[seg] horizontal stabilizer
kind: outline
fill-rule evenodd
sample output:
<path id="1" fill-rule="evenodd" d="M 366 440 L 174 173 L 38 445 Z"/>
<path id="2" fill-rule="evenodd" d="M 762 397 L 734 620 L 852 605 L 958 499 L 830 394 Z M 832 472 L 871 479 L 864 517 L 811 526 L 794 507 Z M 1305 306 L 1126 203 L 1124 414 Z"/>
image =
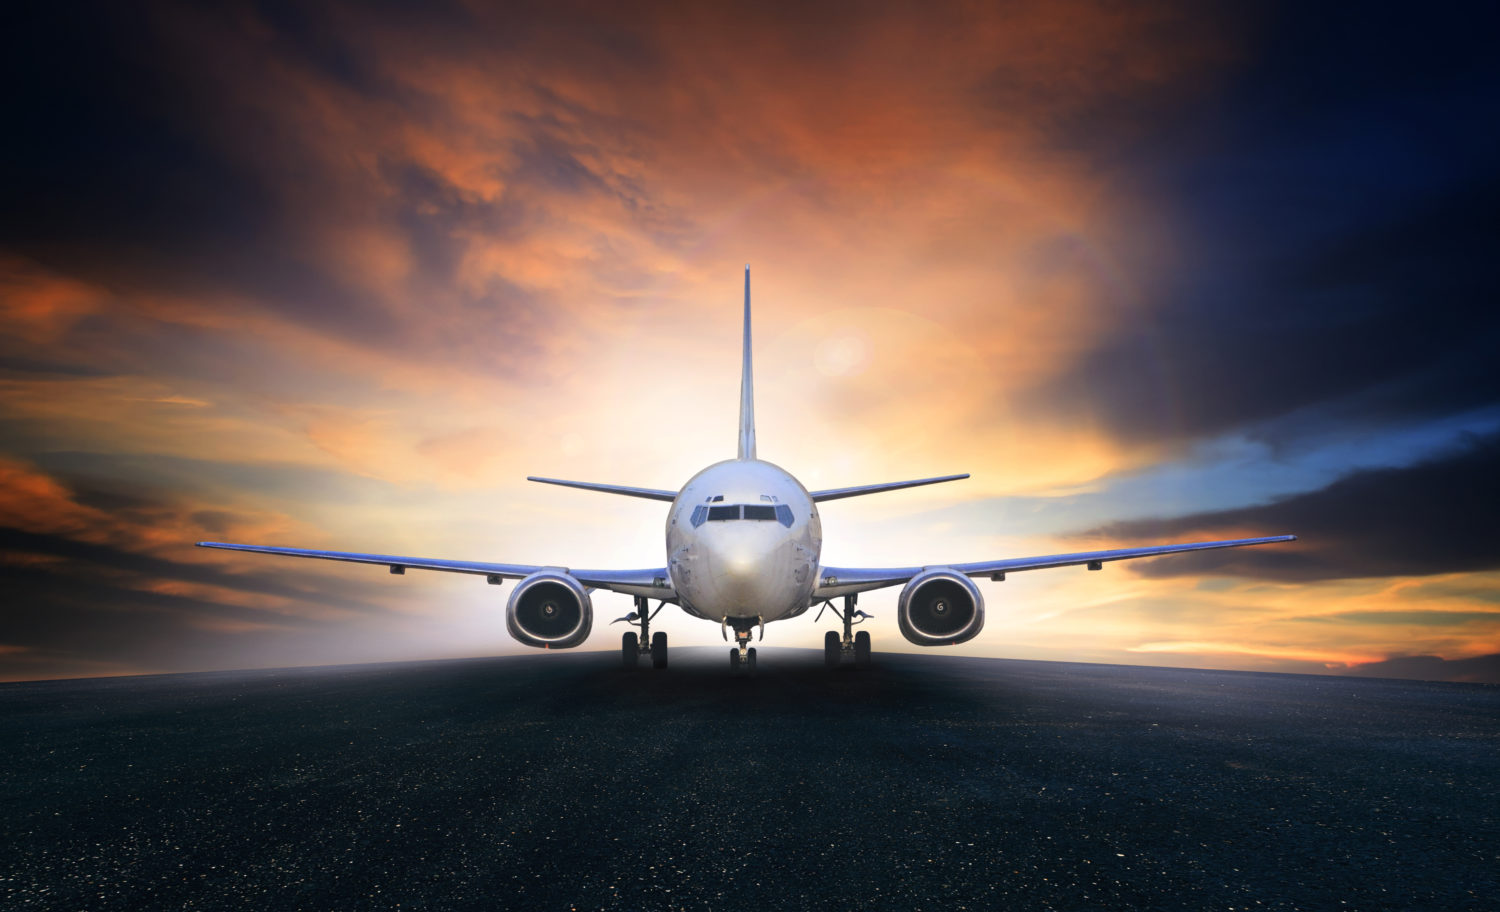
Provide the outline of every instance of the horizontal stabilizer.
<path id="1" fill-rule="evenodd" d="M 564 480 L 541 477 L 528 476 L 526 480 L 537 482 L 654 500 L 672 502 L 677 498 L 677 492 L 665 490 L 587 482 Z"/>
<path id="2" fill-rule="evenodd" d="M 810 492 L 812 500 L 816 502 L 839 499 L 873 493 L 927 485 L 970 478 L 969 473 L 913 480 L 831 489 Z"/>

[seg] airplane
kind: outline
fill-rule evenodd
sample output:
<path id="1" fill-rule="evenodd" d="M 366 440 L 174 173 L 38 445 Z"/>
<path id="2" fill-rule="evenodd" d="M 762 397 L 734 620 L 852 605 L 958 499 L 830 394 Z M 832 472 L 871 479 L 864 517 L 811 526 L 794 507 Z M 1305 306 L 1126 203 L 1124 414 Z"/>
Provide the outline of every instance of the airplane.
<path id="1" fill-rule="evenodd" d="M 842 632 L 826 631 L 823 651 L 827 666 L 867 667 L 871 661 L 871 637 L 852 628 L 871 616 L 856 608 L 859 593 L 900 585 L 896 616 L 901 634 L 914 645 L 928 647 L 963 644 L 978 635 L 985 621 L 985 602 L 974 578 L 1003 581 L 1010 572 L 1077 566 L 1096 572 L 1107 562 L 1188 552 L 1296 541 L 1294 535 L 1192 543 L 969 562 L 881 568 L 824 566 L 821 562 L 822 533 L 818 504 L 835 500 L 969 478 L 964 474 L 810 491 L 785 469 L 757 457 L 752 369 L 750 267 L 745 266 L 741 380 L 737 457 L 704 467 L 677 491 L 531 476 L 528 481 L 667 502 L 665 567 L 628 570 L 593 570 L 198 541 L 199 547 L 386 566 L 397 576 L 412 568 L 479 575 L 495 586 L 518 578 L 505 607 L 509 635 L 526 646 L 562 650 L 585 643 L 593 626 L 592 592 L 600 589 L 633 596 L 635 610 L 616 620 L 640 629 L 622 634 L 621 653 L 625 668 L 636 668 L 647 654 L 656 670 L 668 667 L 667 633 L 649 629 L 658 612 L 671 603 L 693 618 L 719 622 L 726 642 L 732 630 L 731 672 L 754 675 L 758 651 L 749 645 L 756 630 L 762 642 L 766 624 L 799 616 L 820 605 L 816 622 L 828 608 L 842 621 Z"/>

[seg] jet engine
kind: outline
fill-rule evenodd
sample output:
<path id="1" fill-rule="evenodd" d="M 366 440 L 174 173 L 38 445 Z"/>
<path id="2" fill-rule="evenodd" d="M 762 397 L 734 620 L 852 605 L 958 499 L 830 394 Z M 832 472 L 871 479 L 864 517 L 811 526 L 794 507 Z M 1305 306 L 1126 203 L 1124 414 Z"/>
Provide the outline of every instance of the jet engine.
<path id="1" fill-rule="evenodd" d="M 984 621 L 984 603 L 979 589 L 967 576 L 948 569 L 935 568 L 924 571 L 910 580 L 900 593 L 898 604 L 898 621 L 901 632 L 908 641 L 919 646 L 955 645 L 972 639 L 981 631 Z"/>
<path id="2" fill-rule="evenodd" d="M 506 609 L 507 631 L 518 641 L 531 647 L 557 649 L 570 648 L 581 644 L 590 633 L 593 619 L 591 600 L 588 592 L 577 579 L 560 570 L 542 570 L 527 576 L 518 583 L 509 598 Z"/>

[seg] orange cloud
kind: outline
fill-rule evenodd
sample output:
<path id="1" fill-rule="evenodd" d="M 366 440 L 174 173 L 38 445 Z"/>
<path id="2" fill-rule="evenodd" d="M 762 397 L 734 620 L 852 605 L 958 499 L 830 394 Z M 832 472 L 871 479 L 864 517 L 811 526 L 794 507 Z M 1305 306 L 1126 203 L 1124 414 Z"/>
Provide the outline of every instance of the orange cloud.
<path id="1" fill-rule="evenodd" d="M 78 504 L 67 489 L 50 477 L 13 461 L 0 461 L 0 525 L 41 533 L 75 536 L 83 540 L 100 541 L 109 539 L 110 518 L 101 511 Z"/>
<path id="2" fill-rule="evenodd" d="M 31 346 L 47 346 L 59 342 L 78 321 L 105 308 L 109 304 L 110 295 L 100 287 L 53 273 L 23 259 L 0 254 L 0 323 L 6 336 Z"/>
<path id="3" fill-rule="evenodd" d="M 610 426 L 619 381 L 581 370 L 614 345 L 646 351 L 668 339 L 683 374 L 710 375 L 732 348 L 697 344 L 717 321 L 732 319 L 732 272 L 715 264 L 762 261 L 761 338 L 812 314 L 840 314 L 879 333 L 883 314 L 947 331 L 884 336 L 874 369 L 841 378 L 795 373 L 800 353 L 763 340 L 763 394 L 774 404 L 819 401 L 821 409 L 784 408 L 785 460 L 815 471 L 829 447 L 794 423 L 814 419 L 824 441 L 868 439 L 881 461 L 833 468 L 881 473 L 957 458 L 993 493 L 1074 486 L 1159 455 L 1122 451 L 1085 424 L 1013 414 L 1007 397 L 1064 370 L 1120 317 L 1102 298 L 1115 278 L 1036 267 L 1033 251 L 1061 236 L 1106 248 L 1121 230 L 1107 186 L 1087 163 L 1052 147 L 1052 124 L 1122 99 L 1178 93 L 1233 53 L 1219 26 L 1171 13 L 1082 4 L 998 13 L 954 9 L 926 18 L 873 15 L 843 30 L 833 53 L 808 53 L 825 33 L 788 31 L 776 18 L 657 9 L 606 18 L 641 47 L 641 67 L 539 26 L 527 33 L 521 59 L 464 54 L 363 19 L 350 23 L 382 78 L 428 99 L 423 114 L 333 77 L 274 42 L 265 23 L 189 14 L 165 27 L 237 117 L 206 120 L 224 153 L 260 175 L 290 215 L 284 227 L 306 263 L 358 291 L 363 307 L 400 328 L 393 348 L 301 319 L 283 303 L 230 292 L 127 294 L 128 307 L 152 337 L 185 325 L 264 363 L 248 382 L 314 366 L 305 402 L 270 394 L 276 414 L 321 418 L 201 428 L 196 442 L 185 421 L 133 415 L 128 426 L 98 434 L 149 438 L 172 452 L 239 452 L 306 460 L 315 449 L 367 476 L 412 479 L 427 471 L 470 481 L 481 462 L 446 459 L 426 441 L 450 438 L 475 422 L 440 416 L 480 406 L 544 439 L 562 439 L 566 425 Z M 324 403 L 315 384 L 324 380 L 418 394 L 426 421 L 411 434 L 384 426 L 370 394 Z M 251 391 L 198 383 L 183 389 L 164 376 L 159 400 L 223 402 Z M 452 272 L 425 275 L 410 220 L 428 220 Z M 624 393 L 641 404 L 673 397 L 671 379 Z M 480 13 L 474 32 L 515 27 Z M 962 442 L 963 452 L 936 451 L 937 441 Z M 244 142 L 246 129 L 277 141 Z"/>
<path id="4" fill-rule="evenodd" d="M 1131 135 L 1133 115 L 1208 90 L 1237 53 L 1233 22 L 1178 8 L 1072 1 L 1059 4 L 947 7 L 790 24 L 769 12 L 669 5 L 539 14 L 474 9 L 460 30 L 436 20 L 418 31 L 346 8 L 330 10 L 357 67 L 329 67 L 254 15 L 189 9 L 163 23 L 166 61 L 193 75 L 196 136 L 265 199 L 269 228 L 225 268 L 210 250 L 171 275 L 80 260 L 76 272 L 11 256 L 0 259 L 0 308 L 9 350 L 74 370 L 0 376 L 0 416 L 18 430 L 0 465 L 0 524 L 259 575 L 284 572 L 273 560 L 192 552 L 199 537 L 601 566 L 659 561 L 658 514 L 643 506 L 525 488 L 528 472 L 670 487 L 733 449 L 740 263 L 754 263 L 761 452 L 818 487 L 969 470 L 972 481 L 829 511 L 831 557 L 846 561 L 977 558 L 1073 549 L 1079 544 L 1024 537 L 1024 519 L 995 512 L 993 528 L 957 531 L 929 511 L 964 499 L 1073 493 L 1171 456 L 1170 443 L 1120 441 L 1091 414 L 1037 414 L 1016 404 L 1022 393 L 1068 375 L 1101 340 L 1150 314 L 1152 289 L 1175 255 L 1152 207 L 1068 139 L 1083 123 Z M 1114 574 L 1045 575 L 989 587 L 998 608 L 975 651 L 1126 660 L 1146 655 L 1224 663 L 1356 663 L 1414 646 L 1459 656 L 1496 648 L 1497 632 L 1481 621 L 1456 632 L 1395 619 L 1408 595 L 1362 584 L 1196 590 L 1191 583 Z M 214 468 L 214 486 L 125 510 L 92 506 L 48 468 L 59 452 Z M 390 601 L 454 631 L 444 649 L 488 641 L 496 593 L 417 576 Z M 229 583 L 133 578 L 127 585 L 156 595 L 321 618 L 316 600 L 235 590 Z M 275 621 L 216 616 L 197 622 L 225 634 L 258 631 Z M 265 491 L 259 472 L 301 473 L 302 489 Z M 366 570 L 297 567 L 341 584 Z M 360 482 L 359 496 L 321 496 L 329 482 Z M 873 514 L 899 516 L 876 536 L 861 528 Z M 1350 619 L 1358 611 L 1392 611 L 1390 622 Z M 1453 610 L 1480 611 L 1477 598 L 1451 596 Z M 785 635 L 816 645 L 811 625 Z"/>
<path id="5" fill-rule="evenodd" d="M 119 503 L 109 508 L 88 505 L 73 488 L 44 472 L 15 460 L 0 459 L 0 527 L 146 554 L 169 555 L 175 559 L 200 560 L 204 554 L 192 548 L 192 542 L 205 538 L 226 537 L 260 538 L 313 534 L 282 515 L 238 507 L 224 509 L 224 504 L 189 503 L 174 495 L 172 500 L 158 500 L 153 497 L 113 496 Z M 57 560 L 55 555 L 35 555 L 35 561 L 47 563 Z M 22 554 L 10 553 L 7 560 L 28 560 Z"/>

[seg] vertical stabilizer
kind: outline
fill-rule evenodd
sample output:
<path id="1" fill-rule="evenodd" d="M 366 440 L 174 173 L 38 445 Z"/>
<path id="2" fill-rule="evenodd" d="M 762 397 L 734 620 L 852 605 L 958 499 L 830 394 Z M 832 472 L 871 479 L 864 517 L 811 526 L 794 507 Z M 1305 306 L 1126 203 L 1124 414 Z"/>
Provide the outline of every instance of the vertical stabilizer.
<path id="1" fill-rule="evenodd" d="M 756 458 L 753 392 L 750 293 L 750 268 L 748 263 L 745 268 L 744 311 L 741 396 L 740 409 L 738 458 L 742 460 L 752 460 Z"/>

